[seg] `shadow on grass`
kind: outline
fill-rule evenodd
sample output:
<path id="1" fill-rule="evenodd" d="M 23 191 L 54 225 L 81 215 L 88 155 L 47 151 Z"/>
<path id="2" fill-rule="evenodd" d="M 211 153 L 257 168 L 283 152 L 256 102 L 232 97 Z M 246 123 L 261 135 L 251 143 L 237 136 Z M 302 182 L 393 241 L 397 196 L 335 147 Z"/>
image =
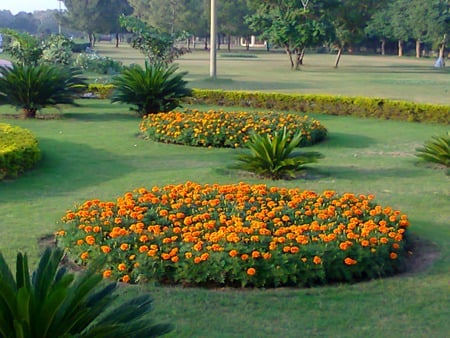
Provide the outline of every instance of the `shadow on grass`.
<path id="1" fill-rule="evenodd" d="M 103 113 L 66 113 L 61 116 L 65 119 L 72 119 L 80 121 L 104 121 L 119 120 L 117 121 L 124 120 L 131 120 L 140 121 L 140 117 L 137 113 L 130 111 L 122 113 L 112 112 L 111 113 L 107 112 Z"/>
<path id="2" fill-rule="evenodd" d="M 373 179 L 380 179 L 390 177 L 397 177 L 401 178 L 414 177 L 420 177 L 424 175 L 414 168 L 410 169 L 388 168 L 381 166 L 378 167 L 375 165 L 371 167 L 359 167 L 355 165 L 348 164 L 341 166 L 328 166 L 321 168 L 317 168 L 317 174 L 326 177 L 332 177 L 336 179 L 348 179 L 352 180 L 356 177 L 361 177 L 366 180 Z"/>
<path id="3" fill-rule="evenodd" d="M 106 181 L 112 180 L 130 172 L 136 170 L 125 155 L 120 156 L 116 153 L 111 153 L 104 150 L 90 147 L 85 144 L 81 144 L 70 142 L 59 141 L 52 139 L 43 138 L 39 140 L 41 149 L 43 156 L 38 165 L 32 170 L 17 179 L 2 182 L 0 201 L 7 196 L 8 202 L 19 200 L 30 200 L 60 195 L 86 187 L 100 184 Z"/>
<path id="4" fill-rule="evenodd" d="M 359 135 L 346 133 L 332 132 L 327 137 L 324 141 L 320 143 L 320 147 L 321 146 L 328 148 L 337 148 L 341 147 L 348 148 L 366 148 L 371 146 L 377 142 L 370 137 Z"/>

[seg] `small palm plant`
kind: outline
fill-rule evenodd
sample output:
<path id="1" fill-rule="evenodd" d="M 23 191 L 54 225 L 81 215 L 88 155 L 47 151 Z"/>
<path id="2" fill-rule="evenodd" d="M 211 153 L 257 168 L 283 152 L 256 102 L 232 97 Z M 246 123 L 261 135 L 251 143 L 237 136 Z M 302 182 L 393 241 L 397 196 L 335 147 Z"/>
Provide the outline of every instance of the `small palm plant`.
<path id="1" fill-rule="evenodd" d="M 84 91 L 87 85 L 84 78 L 80 77 L 80 71 L 73 68 L 62 67 L 50 65 L 39 65 L 35 66 L 14 64 L 11 68 L 4 67 L 0 67 L 0 104 L 8 104 L 14 106 L 18 109 L 22 109 L 24 118 L 35 118 L 37 111 L 48 106 L 56 106 L 59 104 L 75 104 L 74 100 Z"/>
<path id="2" fill-rule="evenodd" d="M 183 78 L 188 72 L 175 73 L 178 68 L 176 65 L 168 66 L 162 63 L 150 64 L 146 62 L 144 70 L 140 65 L 134 65 L 124 70 L 120 75 L 115 77 L 112 83 L 116 88 L 111 97 L 111 102 L 120 102 L 136 106 L 135 110 L 142 116 L 170 111 L 180 106 L 180 99 L 191 95 L 191 90 L 186 87 L 187 82 Z"/>
<path id="3" fill-rule="evenodd" d="M 113 291 L 117 288 L 117 283 L 102 284 L 102 276 L 91 271 L 87 270 L 76 276 L 59 265 L 64 254 L 61 249 L 52 249 L 48 248 L 41 257 L 36 271 L 30 277 L 27 256 L 19 253 L 17 257 L 16 279 L 0 253 L 0 338 L 83 337 L 155 337 L 163 335 L 171 330 L 171 326 L 166 324 L 153 324 L 148 315 L 151 308 L 151 300 L 147 293 L 122 302 Z"/>
<path id="4" fill-rule="evenodd" d="M 432 137 L 432 139 L 424 143 L 424 147 L 418 148 L 416 150 L 416 156 L 428 162 L 431 162 L 441 164 L 449 168 L 450 166 L 450 132 L 447 132 L 447 134 L 443 136 L 437 137 Z"/>
<path id="5" fill-rule="evenodd" d="M 299 145 L 303 136 L 298 132 L 291 137 L 285 127 L 272 135 L 266 134 L 267 135 L 253 134 L 245 145 L 250 149 L 251 154 L 242 154 L 237 158 L 241 162 L 235 168 L 252 172 L 260 176 L 275 179 L 281 179 L 287 177 L 294 178 L 296 173 L 304 168 L 305 164 L 315 162 L 322 155 L 317 152 L 312 152 L 294 153 L 295 148 Z"/>

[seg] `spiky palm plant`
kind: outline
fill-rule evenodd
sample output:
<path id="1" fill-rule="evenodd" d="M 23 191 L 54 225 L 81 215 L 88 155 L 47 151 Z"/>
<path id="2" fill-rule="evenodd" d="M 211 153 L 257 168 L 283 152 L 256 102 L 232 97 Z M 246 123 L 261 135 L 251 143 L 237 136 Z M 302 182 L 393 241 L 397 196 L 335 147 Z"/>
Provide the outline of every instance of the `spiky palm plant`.
<path id="1" fill-rule="evenodd" d="M 124 70 L 121 74 L 113 79 L 112 83 L 116 88 L 113 93 L 111 99 L 112 102 L 120 102 L 136 106 L 135 110 L 142 116 L 163 112 L 167 112 L 180 106 L 180 99 L 191 95 L 191 90 L 186 87 L 187 82 L 183 78 L 188 72 L 176 73 L 178 67 L 175 65 L 168 66 L 162 63 L 151 64 L 146 61 L 145 69 L 138 65 L 134 65 Z"/>
<path id="2" fill-rule="evenodd" d="M 424 147 L 418 148 L 416 150 L 416 156 L 426 161 L 435 163 L 442 164 L 448 168 L 450 167 L 450 132 L 447 132 L 447 134 L 442 136 L 436 137 L 432 137 L 432 139 L 424 143 Z"/>
<path id="3" fill-rule="evenodd" d="M 36 271 L 30 277 L 27 256 L 19 253 L 17 257 L 16 278 L 12 273 L 1 254 L 0 257 L 0 338 L 85 337 L 157 337 L 170 331 L 172 326 L 165 324 L 153 324 L 148 314 L 151 308 L 151 300 L 148 294 L 140 295 L 126 301 L 121 301 L 114 292 L 117 287 L 116 283 L 103 284 L 101 275 L 88 270 L 83 272 L 76 276 L 59 265 L 64 254 L 61 249 L 47 249 L 41 257 Z"/>
<path id="4" fill-rule="evenodd" d="M 59 104 L 74 104 L 74 100 L 84 91 L 87 85 L 84 78 L 80 77 L 81 72 L 74 68 L 63 67 L 48 65 L 40 65 L 34 66 L 14 64 L 11 68 L 4 67 L 0 67 L 0 104 L 8 104 L 14 106 L 18 109 L 22 109 L 24 118 L 35 118 L 37 111 L 48 106 L 55 106 Z"/>
<path id="5" fill-rule="evenodd" d="M 304 168 L 304 164 L 315 162 L 322 155 L 317 152 L 310 152 L 294 153 L 295 148 L 298 146 L 302 139 L 301 133 L 294 134 L 291 139 L 286 129 L 287 128 L 283 128 L 272 135 L 268 134 L 262 135 L 256 133 L 251 136 L 250 140 L 246 143 L 246 147 L 250 149 L 250 154 L 242 154 L 237 158 L 240 162 L 235 168 L 252 172 L 260 176 L 275 179 L 281 179 L 287 177 L 294 178 L 296 172 Z"/>

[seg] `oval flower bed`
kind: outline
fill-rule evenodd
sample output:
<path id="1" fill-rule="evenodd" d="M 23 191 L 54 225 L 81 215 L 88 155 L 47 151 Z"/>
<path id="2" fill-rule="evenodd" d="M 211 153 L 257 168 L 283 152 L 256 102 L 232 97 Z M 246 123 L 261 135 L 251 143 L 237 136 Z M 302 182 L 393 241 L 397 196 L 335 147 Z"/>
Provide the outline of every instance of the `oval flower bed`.
<path id="1" fill-rule="evenodd" d="M 240 183 L 233 185 L 204 185 L 188 182 L 184 184 L 161 187 L 156 186 L 149 190 L 142 188 L 127 193 L 113 202 L 94 200 L 86 201 L 75 210 L 67 212 L 63 218 L 64 226 L 57 234 L 58 245 L 64 247 L 75 262 L 86 265 L 101 257 L 104 278 L 113 278 L 126 282 L 152 281 L 184 284 L 246 286 L 312 285 L 341 281 L 352 281 L 389 275 L 401 270 L 403 260 L 407 253 L 405 235 L 409 223 L 406 216 L 391 208 L 377 205 L 371 196 L 348 194 L 339 195 L 332 191 L 316 192 Z"/>
<path id="2" fill-rule="evenodd" d="M 327 134 L 326 128 L 317 120 L 301 115 L 270 112 L 262 113 L 213 111 L 203 112 L 193 109 L 194 110 L 176 111 L 148 115 L 143 118 L 140 127 L 141 132 L 149 138 L 159 142 L 172 143 L 193 146 L 216 147 L 242 147 L 249 139 L 252 132 L 260 134 L 271 134 L 286 127 L 291 135 L 300 130 L 305 137 L 299 146 L 305 146 L 314 144 L 323 140 Z"/>

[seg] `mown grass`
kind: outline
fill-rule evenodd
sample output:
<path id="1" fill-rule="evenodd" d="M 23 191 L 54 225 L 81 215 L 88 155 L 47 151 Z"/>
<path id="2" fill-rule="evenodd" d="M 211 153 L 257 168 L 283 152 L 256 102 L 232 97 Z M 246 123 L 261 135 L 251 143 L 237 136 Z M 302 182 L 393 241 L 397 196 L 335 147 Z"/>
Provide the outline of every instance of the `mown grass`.
<path id="1" fill-rule="evenodd" d="M 18 250 L 26 250 L 35 262 L 39 252 L 38 241 L 40 237 L 53 233 L 58 227 L 56 223 L 66 210 L 88 199 L 113 200 L 133 188 L 179 183 L 188 180 L 204 183 L 234 183 L 240 181 L 315 190 L 333 189 L 339 192 L 374 193 L 381 206 L 389 205 L 407 214 L 411 221 L 411 231 L 420 241 L 413 254 L 415 271 L 396 277 L 350 285 L 337 285 L 307 289 L 282 288 L 265 290 L 205 289 L 145 285 L 137 287 L 150 291 L 156 301 L 154 314 L 158 321 L 171 321 L 177 329 L 167 337 L 359 337 L 446 337 L 450 331 L 449 308 L 450 229 L 447 222 L 450 211 L 449 177 L 441 169 L 418 162 L 414 155 L 415 148 L 434 135 L 446 132 L 449 126 L 315 115 L 330 130 L 328 141 L 311 148 L 324 154 L 325 158 L 310 167 L 305 177 L 292 181 L 263 181 L 248 175 L 241 176 L 228 167 L 235 162 L 236 150 L 195 148 L 156 143 L 137 137 L 139 119 L 123 105 L 111 105 L 108 101 L 83 100 L 80 107 L 66 107 L 56 120 L 17 120 L 0 116 L 0 121 L 28 128 L 38 137 L 44 156 L 38 167 L 17 180 L 0 182 L 0 249 L 11 263 Z M 11 113 L 13 108 L 2 106 L 0 113 Z M 196 107 L 204 110 L 216 107 Z M 134 293 L 136 287 L 126 290 Z"/>

